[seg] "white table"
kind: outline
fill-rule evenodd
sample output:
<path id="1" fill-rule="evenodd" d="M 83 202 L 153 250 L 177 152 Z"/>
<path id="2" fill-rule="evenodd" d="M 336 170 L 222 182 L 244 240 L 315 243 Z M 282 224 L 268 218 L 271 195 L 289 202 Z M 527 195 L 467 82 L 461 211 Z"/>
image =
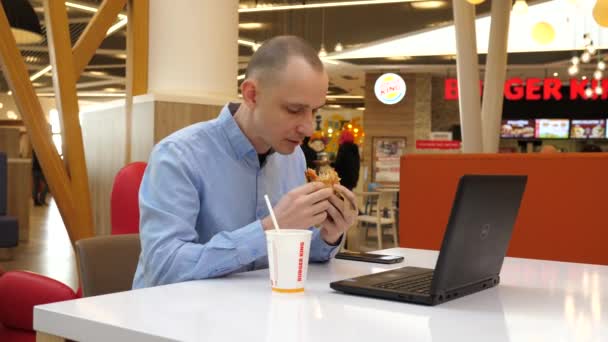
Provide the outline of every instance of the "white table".
<path id="1" fill-rule="evenodd" d="M 398 254 L 406 257 L 403 263 L 390 266 L 332 259 L 328 264 L 311 264 L 305 293 L 300 294 L 271 293 L 267 270 L 236 274 L 225 278 L 196 281 L 39 306 L 34 309 L 34 327 L 39 333 L 39 340 L 62 341 L 58 336 L 81 341 L 312 341 L 451 341 L 483 342 L 522 341 L 591 341 L 608 341 L 608 267 L 603 266 L 509 258 L 505 259 L 500 286 L 433 307 L 341 294 L 330 289 L 328 283 L 332 281 L 406 265 L 434 267 L 438 252 L 398 248 L 381 251 L 386 254 Z"/>

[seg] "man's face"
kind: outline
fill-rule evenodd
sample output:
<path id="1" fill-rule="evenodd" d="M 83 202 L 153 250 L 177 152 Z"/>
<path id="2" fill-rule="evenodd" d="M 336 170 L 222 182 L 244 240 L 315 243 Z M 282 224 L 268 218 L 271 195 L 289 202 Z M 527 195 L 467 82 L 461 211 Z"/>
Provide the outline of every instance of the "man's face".
<path id="1" fill-rule="evenodd" d="M 290 59 L 283 71 L 276 75 L 274 84 L 263 85 L 258 89 L 257 100 L 253 114 L 257 132 L 262 140 L 277 152 L 283 154 L 291 154 L 306 136 L 310 136 L 314 130 L 313 121 L 317 110 L 325 104 L 328 87 L 328 77 L 325 71 L 316 71 L 301 58 L 295 57 Z"/>

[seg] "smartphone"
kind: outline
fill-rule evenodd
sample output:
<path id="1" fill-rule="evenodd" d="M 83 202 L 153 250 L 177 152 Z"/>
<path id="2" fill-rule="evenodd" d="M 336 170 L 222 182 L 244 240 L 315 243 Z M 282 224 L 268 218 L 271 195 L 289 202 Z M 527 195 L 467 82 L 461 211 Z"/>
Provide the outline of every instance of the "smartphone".
<path id="1" fill-rule="evenodd" d="M 341 259 L 359 261 L 376 263 L 385 264 L 392 264 L 401 262 L 405 259 L 402 256 L 386 255 L 368 253 L 354 252 L 340 252 L 334 257 L 337 259 Z"/>

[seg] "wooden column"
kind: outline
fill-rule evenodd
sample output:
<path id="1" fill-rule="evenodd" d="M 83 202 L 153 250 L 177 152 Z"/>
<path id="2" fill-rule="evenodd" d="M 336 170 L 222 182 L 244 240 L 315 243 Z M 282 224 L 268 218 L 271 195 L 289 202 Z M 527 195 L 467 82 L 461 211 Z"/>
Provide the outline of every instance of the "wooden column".
<path id="1" fill-rule="evenodd" d="M 457 71 L 459 94 L 459 104 L 462 135 L 462 149 L 464 153 L 479 153 L 483 151 L 481 132 L 481 120 L 479 86 L 479 72 L 475 28 L 475 7 L 464 0 L 452 0 L 455 26 L 457 51 Z"/>
<path id="2" fill-rule="evenodd" d="M 500 140 L 500 129 L 504 97 L 504 84 L 506 76 L 508 36 L 511 5 L 511 0 L 494 0 L 492 3 L 491 14 L 491 24 L 485 75 L 483 99 L 481 112 L 482 126 L 483 152 L 488 153 L 497 153 Z"/>
<path id="3" fill-rule="evenodd" d="M 44 2 L 47 36 L 49 47 L 49 54 L 54 71 L 53 75 L 56 100 L 61 119 L 64 142 L 64 157 L 67 162 L 67 167 L 71 182 L 71 188 L 77 209 L 74 218 L 74 228 L 68 230 L 71 240 L 76 241 L 82 238 L 94 236 L 87 172 L 81 130 L 79 122 L 79 110 L 76 92 L 76 78 L 74 74 L 74 66 L 66 6 L 63 0 L 45 0 Z"/>
<path id="4" fill-rule="evenodd" d="M 125 133 L 125 165 L 132 161 L 133 109 L 133 96 L 146 94 L 148 89 L 148 49 L 149 15 L 149 0 L 128 0 L 127 8 L 129 21 L 127 28 L 127 57 L 126 76 L 127 80 L 126 84 Z"/>

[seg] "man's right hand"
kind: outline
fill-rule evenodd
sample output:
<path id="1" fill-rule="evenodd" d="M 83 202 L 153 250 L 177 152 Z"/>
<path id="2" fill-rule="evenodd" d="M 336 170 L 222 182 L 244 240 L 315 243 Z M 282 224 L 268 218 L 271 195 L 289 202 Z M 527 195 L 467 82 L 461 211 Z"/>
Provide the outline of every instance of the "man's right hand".
<path id="1" fill-rule="evenodd" d="M 320 182 L 311 182 L 294 189 L 283 196 L 273 209 L 280 229 L 306 229 L 312 226 L 318 225 L 326 220 L 328 207 L 332 204 L 328 201 L 333 192 L 333 188 L 327 188 L 326 185 Z M 267 216 L 262 221 L 263 230 L 274 229 L 271 217 Z"/>

